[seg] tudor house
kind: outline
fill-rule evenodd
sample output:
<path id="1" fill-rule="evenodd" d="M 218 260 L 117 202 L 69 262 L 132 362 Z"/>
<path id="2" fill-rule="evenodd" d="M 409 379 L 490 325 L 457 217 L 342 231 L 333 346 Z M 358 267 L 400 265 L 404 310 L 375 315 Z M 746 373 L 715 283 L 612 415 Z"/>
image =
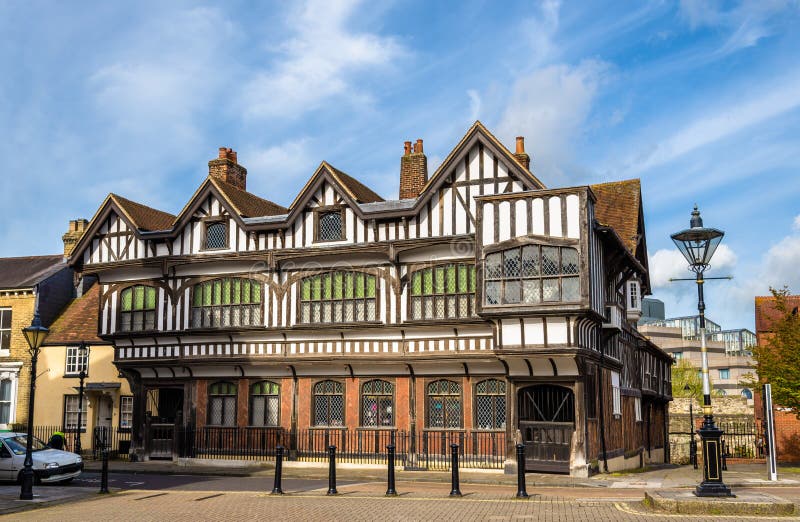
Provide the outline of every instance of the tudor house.
<path id="1" fill-rule="evenodd" d="M 178 454 L 176 431 L 224 427 L 285 433 L 291 455 L 309 434 L 325 432 L 333 442 L 344 433 L 389 432 L 411 438 L 406 453 L 431 452 L 430 440 L 460 442 L 462 453 L 490 452 L 479 442 L 490 437 L 507 470 L 513 469 L 514 443 L 525 443 L 528 469 L 586 475 L 593 470 L 612 470 L 665 459 L 671 358 L 636 332 L 641 296 L 650 293 L 640 181 L 549 189 L 533 174 L 520 137 L 513 154 L 477 121 L 430 177 L 421 140 L 406 143 L 401 159 L 399 200 L 386 200 L 352 177 L 323 161 L 288 208 L 247 193 L 247 172 L 230 148 L 209 162 L 209 174 L 177 216 L 110 194 L 95 214 L 69 262 L 81 274 L 100 278 L 98 336 L 114 345 L 116 365 L 129 381 L 133 395 L 131 450 L 136 459 Z"/>

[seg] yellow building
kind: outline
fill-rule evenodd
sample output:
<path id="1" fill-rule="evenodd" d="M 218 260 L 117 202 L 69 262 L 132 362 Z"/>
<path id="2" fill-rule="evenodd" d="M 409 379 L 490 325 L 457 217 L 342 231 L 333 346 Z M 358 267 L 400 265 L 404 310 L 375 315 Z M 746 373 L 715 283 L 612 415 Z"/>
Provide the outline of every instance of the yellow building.
<path id="1" fill-rule="evenodd" d="M 73 300 L 51 326 L 51 331 L 40 354 L 34 417 L 37 435 L 41 438 L 49 437 L 54 431 L 63 431 L 66 435 L 68 449 L 74 450 L 75 438 L 80 406 L 81 446 L 84 451 L 97 448 L 97 439 L 107 434 L 112 445 L 112 450 L 127 453 L 127 445 L 132 418 L 132 395 L 126 379 L 122 378 L 113 363 L 114 347 L 97 337 L 97 325 L 99 305 L 99 287 L 95 284 L 82 296 Z M 84 400 L 79 399 L 81 369 L 84 371 Z"/>
<path id="2" fill-rule="evenodd" d="M 29 326 L 37 306 L 43 326 L 49 326 L 60 311 L 73 295 L 73 272 L 62 255 L 0 258 L 0 428 L 7 429 L 16 424 L 25 424 L 27 420 L 31 359 L 28 345 L 22 333 L 23 328 Z"/>

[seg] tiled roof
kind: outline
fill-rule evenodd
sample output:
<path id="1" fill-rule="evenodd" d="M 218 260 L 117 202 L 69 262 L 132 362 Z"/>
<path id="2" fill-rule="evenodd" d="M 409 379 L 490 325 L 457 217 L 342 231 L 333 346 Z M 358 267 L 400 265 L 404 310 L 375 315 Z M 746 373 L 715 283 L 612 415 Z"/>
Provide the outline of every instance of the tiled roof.
<path id="1" fill-rule="evenodd" d="M 638 243 L 638 230 L 641 193 L 640 180 L 636 179 L 592 185 L 590 186 L 597 198 L 595 206 L 595 218 L 600 224 L 612 227 L 628 249 L 635 254 Z"/>
<path id="2" fill-rule="evenodd" d="M 774 296 L 755 296 L 755 317 L 756 333 L 770 332 L 773 323 L 781 317 L 781 313 L 776 307 L 776 302 Z M 790 310 L 796 307 L 800 308 L 800 295 L 787 296 L 787 304 Z"/>
<path id="3" fill-rule="evenodd" d="M 139 230 L 146 231 L 151 231 L 166 230 L 170 229 L 175 219 L 173 215 L 141 204 L 127 199 L 115 194 L 109 195 Z"/>
<path id="4" fill-rule="evenodd" d="M 381 202 L 385 200 L 366 186 L 357 180 L 345 173 L 329 165 L 328 166 L 331 172 L 358 203 L 366 203 Z"/>
<path id="5" fill-rule="evenodd" d="M 20 257 L 0 258 L 0 289 L 29 288 L 66 267 L 63 255 L 50 255 L 46 256 L 34 256 Z"/>
<path id="6" fill-rule="evenodd" d="M 81 297 L 72 300 L 64 309 L 61 314 L 50 327 L 50 333 L 46 340 L 46 345 L 60 345 L 77 343 L 81 341 L 94 344 L 109 344 L 97 337 L 99 305 L 99 285 L 95 284 Z"/>
<path id="7" fill-rule="evenodd" d="M 270 201 L 256 196 L 249 192 L 240 189 L 226 182 L 210 177 L 209 179 L 224 195 L 236 209 L 242 217 L 257 217 L 279 215 L 288 213 L 288 209 Z"/>

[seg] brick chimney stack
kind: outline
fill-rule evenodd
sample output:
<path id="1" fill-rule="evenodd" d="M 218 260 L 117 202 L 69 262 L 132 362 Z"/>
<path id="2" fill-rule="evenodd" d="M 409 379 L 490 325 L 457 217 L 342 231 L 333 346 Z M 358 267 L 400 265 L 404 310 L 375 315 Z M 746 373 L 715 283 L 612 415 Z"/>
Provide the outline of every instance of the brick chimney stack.
<path id="1" fill-rule="evenodd" d="M 78 219 L 74 220 L 70 220 L 68 230 L 62 237 L 64 248 L 64 256 L 69 257 L 77 243 L 82 236 L 88 225 L 88 221 L 85 219 Z"/>
<path id="2" fill-rule="evenodd" d="M 209 172 L 209 176 L 234 186 L 242 190 L 246 190 L 246 181 L 247 169 L 237 163 L 237 152 L 229 148 L 219 147 L 219 157 L 208 162 Z"/>
<path id="3" fill-rule="evenodd" d="M 412 145 L 410 141 L 404 142 L 404 154 L 401 159 L 400 187 L 399 196 L 400 199 L 413 199 L 417 198 L 428 179 L 427 166 L 427 159 L 423 152 L 423 139 L 417 139 L 412 151 Z"/>
<path id="4" fill-rule="evenodd" d="M 524 137 L 518 136 L 516 139 L 516 149 L 514 155 L 517 159 L 526 169 L 526 170 L 530 170 L 530 156 L 525 152 L 524 141 Z"/>

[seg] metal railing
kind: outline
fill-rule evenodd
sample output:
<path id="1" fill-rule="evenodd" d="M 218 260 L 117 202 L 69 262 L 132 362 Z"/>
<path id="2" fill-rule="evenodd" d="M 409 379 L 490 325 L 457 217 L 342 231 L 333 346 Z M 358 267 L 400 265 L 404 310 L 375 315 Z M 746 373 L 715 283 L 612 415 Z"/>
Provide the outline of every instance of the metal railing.
<path id="1" fill-rule="evenodd" d="M 116 428 L 96 427 L 90 430 L 83 429 L 81 433 L 81 456 L 86 460 L 101 460 L 103 445 L 108 443 L 109 458 L 119 460 L 128 460 L 130 447 L 130 430 Z M 64 435 L 63 451 L 74 452 L 76 429 L 66 429 L 62 426 L 34 426 L 33 436 L 47 444 L 55 433 L 60 432 Z M 26 432 L 27 426 L 16 424 L 11 426 L 11 431 Z"/>

